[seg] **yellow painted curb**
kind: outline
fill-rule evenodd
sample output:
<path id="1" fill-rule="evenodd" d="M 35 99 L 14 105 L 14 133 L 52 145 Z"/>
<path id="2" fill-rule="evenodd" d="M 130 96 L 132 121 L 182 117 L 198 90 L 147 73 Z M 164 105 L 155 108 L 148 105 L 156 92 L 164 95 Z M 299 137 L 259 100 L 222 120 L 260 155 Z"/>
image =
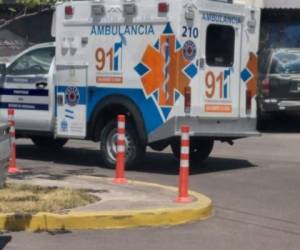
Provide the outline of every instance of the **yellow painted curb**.
<path id="1" fill-rule="evenodd" d="M 45 230 L 68 230 L 101 229 L 124 228 L 146 226 L 162 226 L 183 224 L 191 221 L 204 219 L 210 216 L 212 212 L 212 202 L 208 197 L 196 192 L 190 191 L 190 194 L 194 200 L 194 202 L 187 204 L 183 204 L 179 207 L 154 209 L 134 210 L 107 211 L 99 212 L 70 212 L 66 214 L 42 213 L 38 213 L 33 215 L 25 214 L 0 214 L 0 230 L 8 230 L 15 231 L 26 230 L 30 231 Z M 172 191 L 176 191 L 176 188 L 157 184 L 135 181 L 129 181 L 130 184 L 138 184 L 166 189 Z"/>

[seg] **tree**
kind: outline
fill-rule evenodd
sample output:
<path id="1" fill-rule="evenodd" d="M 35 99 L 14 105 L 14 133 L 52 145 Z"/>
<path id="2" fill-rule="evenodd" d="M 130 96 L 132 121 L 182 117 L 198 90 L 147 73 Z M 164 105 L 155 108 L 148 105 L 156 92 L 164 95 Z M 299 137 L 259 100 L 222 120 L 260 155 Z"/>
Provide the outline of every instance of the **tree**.
<path id="1" fill-rule="evenodd" d="M 22 6 L 21 10 L 17 10 L 17 9 L 13 7 L 9 7 L 8 10 L 11 14 L 11 18 L 5 19 L 6 18 L 0 19 L 0 29 L 2 29 L 9 25 L 11 23 L 15 21 L 23 18 L 40 14 L 40 13 L 49 11 L 54 5 L 56 0 L 18 0 L 15 2 L 21 6 Z M 5 0 L 0 0 L 0 4 L 5 4 Z"/>

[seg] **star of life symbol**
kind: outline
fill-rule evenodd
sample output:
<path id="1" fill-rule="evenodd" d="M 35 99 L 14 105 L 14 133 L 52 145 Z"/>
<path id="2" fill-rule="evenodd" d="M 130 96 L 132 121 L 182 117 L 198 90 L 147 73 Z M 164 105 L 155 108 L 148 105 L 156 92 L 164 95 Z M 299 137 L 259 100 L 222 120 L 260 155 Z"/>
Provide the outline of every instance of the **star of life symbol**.
<path id="1" fill-rule="evenodd" d="M 169 99 L 170 95 L 168 90 L 169 88 L 169 84 L 170 78 L 169 74 L 170 58 L 170 42 L 168 37 L 167 36 L 166 42 L 162 44 L 161 49 L 162 49 L 161 54 L 163 55 L 165 63 L 164 66 L 164 74 L 163 91 L 166 99 Z"/>
<path id="2" fill-rule="evenodd" d="M 197 73 L 197 68 L 195 64 L 184 58 L 182 46 L 173 32 L 170 24 L 168 23 L 165 27 L 163 32 L 157 41 L 152 45 L 148 45 L 142 56 L 141 62 L 136 65 L 135 70 L 141 78 L 142 83 L 146 96 L 154 98 L 163 112 L 165 118 L 167 118 L 174 104 L 184 92 L 185 87 L 189 86 L 191 79 L 193 79 Z"/>

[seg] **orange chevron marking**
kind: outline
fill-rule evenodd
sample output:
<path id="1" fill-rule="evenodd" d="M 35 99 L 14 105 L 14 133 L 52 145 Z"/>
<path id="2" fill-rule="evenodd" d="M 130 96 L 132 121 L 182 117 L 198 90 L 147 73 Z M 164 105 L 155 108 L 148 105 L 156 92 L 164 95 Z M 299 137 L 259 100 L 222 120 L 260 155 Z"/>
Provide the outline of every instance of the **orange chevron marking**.
<path id="1" fill-rule="evenodd" d="M 247 64 L 247 68 L 251 71 L 253 75 L 250 80 L 249 80 L 247 84 L 247 88 L 250 92 L 251 93 L 251 97 L 253 97 L 256 95 L 257 89 L 257 82 L 258 66 L 257 57 L 253 52 L 249 53 L 249 59 Z"/>

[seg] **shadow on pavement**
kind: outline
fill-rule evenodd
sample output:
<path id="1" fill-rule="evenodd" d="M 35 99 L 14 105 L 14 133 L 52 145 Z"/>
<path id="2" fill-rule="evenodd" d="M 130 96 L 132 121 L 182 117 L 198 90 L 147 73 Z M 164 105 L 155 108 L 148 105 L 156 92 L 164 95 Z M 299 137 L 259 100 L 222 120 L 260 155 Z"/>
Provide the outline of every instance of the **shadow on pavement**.
<path id="1" fill-rule="evenodd" d="M 246 160 L 241 159 L 223 158 L 215 157 L 211 157 L 202 163 L 198 164 L 191 164 L 191 169 L 190 174 L 193 175 L 197 174 L 214 172 L 232 170 L 252 167 L 256 167 L 252 163 Z M 178 175 L 179 169 L 179 161 L 174 158 L 172 154 L 160 153 L 147 153 L 147 155 L 144 162 L 137 171 L 140 171 L 152 173 L 156 173 L 172 175 Z"/>
<path id="2" fill-rule="evenodd" d="M 17 157 L 21 159 L 34 160 L 52 162 L 59 164 L 77 165 L 90 166 L 100 166 L 104 164 L 102 160 L 100 155 L 99 150 L 92 149 L 72 148 L 65 147 L 59 151 L 48 151 L 40 150 L 36 147 L 32 145 L 17 145 Z"/>
<path id="3" fill-rule="evenodd" d="M 281 114 L 276 114 L 278 115 L 273 115 L 266 118 L 258 123 L 258 129 L 260 132 L 269 133 L 300 133 L 300 115 L 296 116 Z"/>
<path id="4" fill-rule="evenodd" d="M 19 145 L 17 148 L 17 153 L 18 159 L 36 160 L 44 162 L 52 162 L 56 164 L 71 165 L 64 170 L 56 171 L 44 167 L 40 170 L 36 169 L 39 165 L 31 168 L 25 173 L 19 176 L 30 175 L 37 171 L 41 175 L 45 174 L 45 178 L 49 179 L 63 179 L 67 175 L 78 174 L 100 176 L 95 170 L 104 165 L 98 150 L 90 149 L 64 148 L 60 151 L 54 152 L 45 152 L 38 150 L 35 146 L 29 145 Z M 141 164 L 133 169 L 126 171 L 132 171 L 154 173 L 169 175 L 177 175 L 179 170 L 179 161 L 173 157 L 172 153 L 151 152 L 147 152 L 145 159 Z M 255 167 L 252 163 L 246 160 L 241 159 L 211 157 L 201 164 L 191 166 L 191 175 L 213 172 L 223 171 Z"/>
<path id="5" fill-rule="evenodd" d="M 47 233 L 47 234 L 52 236 L 61 235 L 68 234 L 72 233 L 72 231 L 64 229 L 60 229 L 58 230 L 52 230 L 54 231 L 46 230 L 38 230 L 33 232 L 36 233 Z"/>
<path id="6" fill-rule="evenodd" d="M 0 250 L 4 249 L 7 244 L 11 241 L 12 237 L 13 236 L 6 236 L 0 235 Z"/>

